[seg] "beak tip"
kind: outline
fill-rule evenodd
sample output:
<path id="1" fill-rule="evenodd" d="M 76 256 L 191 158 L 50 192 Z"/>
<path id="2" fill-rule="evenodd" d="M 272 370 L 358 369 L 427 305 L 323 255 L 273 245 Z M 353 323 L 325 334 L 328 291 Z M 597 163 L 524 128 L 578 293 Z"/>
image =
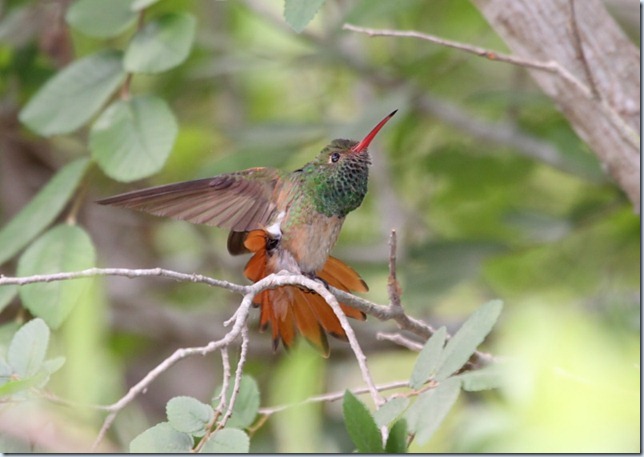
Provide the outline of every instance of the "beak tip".
<path id="1" fill-rule="evenodd" d="M 398 109 L 396 109 L 378 123 L 366 136 L 351 149 L 354 153 L 355 152 L 359 153 L 366 150 L 370 143 L 387 121 L 397 113 Z"/>

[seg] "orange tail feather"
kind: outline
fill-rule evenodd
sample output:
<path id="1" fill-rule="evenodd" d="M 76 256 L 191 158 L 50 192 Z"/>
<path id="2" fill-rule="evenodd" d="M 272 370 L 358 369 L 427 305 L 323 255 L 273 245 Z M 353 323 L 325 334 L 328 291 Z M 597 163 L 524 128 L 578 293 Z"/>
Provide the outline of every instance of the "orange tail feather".
<path id="1" fill-rule="evenodd" d="M 263 291 L 254 298 L 255 304 L 260 307 L 260 318 L 259 325 L 262 332 L 270 324 L 274 348 L 277 348 L 280 338 L 286 348 L 292 346 L 295 336 L 295 327 L 311 343 L 322 351 L 323 355 L 328 356 L 329 350 L 326 332 L 337 338 L 347 340 L 346 334 L 334 312 L 320 295 L 295 286 L 285 286 Z M 317 275 L 328 284 L 340 290 L 366 292 L 369 288 L 356 271 L 336 258 L 329 257 L 325 265 Z M 269 270 L 266 246 L 267 239 L 264 230 L 255 230 L 248 233 L 244 242 L 245 247 L 253 253 L 244 271 L 245 276 L 255 283 L 273 272 Z M 366 317 L 361 311 L 341 303 L 340 305 L 345 315 L 363 321 Z"/>

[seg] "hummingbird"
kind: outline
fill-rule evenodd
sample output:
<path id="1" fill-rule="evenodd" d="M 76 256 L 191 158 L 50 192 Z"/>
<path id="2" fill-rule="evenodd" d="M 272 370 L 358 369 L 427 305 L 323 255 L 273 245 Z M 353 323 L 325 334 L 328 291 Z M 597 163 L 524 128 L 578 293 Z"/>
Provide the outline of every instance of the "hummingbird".
<path id="1" fill-rule="evenodd" d="M 138 210 L 160 216 L 228 229 L 227 249 L 231 255 L 253 254 L 244 269 L 245 276 L 253 282 L 280 271 L 303 275 L 347 292 L 368 292 L 368 286 L 355 270 L 330 254 L 347 214 L 360 206 L 367 192 L 369 167 L 371 163 L 368 147 L 379 131 L 396 114 L 397 109 L 383 119 L 360 141 L 336 139 L 322 149 L 314 160 L 291 172 L 265 167 L 257 167 L 211 177 L 137 190 L 103 199 L 96 203 Z M 260 308 L 259 327 L 263 332 L 270 324 L 274 351 L 278 348 L 280 340 L 286 349 L 293 345 L 297 330 L 326 357 L 330 354 L 326 333 L 346 341 L 346 334 L 334 312 L 320 295 L 298 286 L 282 286 L 262 291 L 254 297 L 253 305 Z M 366 320 L 365 313 L 340 302 L 346 316 L 360 320 Z"/>

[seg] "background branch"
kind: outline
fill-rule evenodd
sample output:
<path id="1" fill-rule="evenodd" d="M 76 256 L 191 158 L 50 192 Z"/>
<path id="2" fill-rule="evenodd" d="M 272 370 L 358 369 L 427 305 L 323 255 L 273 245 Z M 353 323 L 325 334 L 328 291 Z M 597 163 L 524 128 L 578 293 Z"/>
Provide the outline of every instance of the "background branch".
<path id="1" fill-rule="evenodd" d="M 635 206 L 639 208 L 639 181 L 632 181 L 639 176 L 639 156 L 632 153 L 638 149 L 640 140 L 638 132 L 621 117 L 613 106 L 603 98 L 598 96 L 598 91 L 594 80 L 588 68 L 577 24 L 574 7 L 571 6 L 568 24 L 572 23 L 574 55 L 580 62 L 589 82 L 590 88 L 582 82 L 569 70 L 565 64 L 553 59 L 549 54 L 543 55 L 543 60 L 508 55 L 473 45 L 452 41 L 415 31 L 388 30 L 359 27 L 352 24 L 345 24 L 344 29 L 376 36 L 405 37 L 417 38 L 493 60 L 520 66 L 533 70 L 557 74 L 560 86 L 555 94 L 549 94 L 558 101 L 560 100 L 552 95 L 559 95 L 560 91 L 565 90 L 570 94 L 570 107 L 581 100 L 585 104 L 595 104 L 595 110 L 604 114 L 604 121 L 609 123 L 612 131 L 621 137 L 623 143 L 616 153 L 606 152 L 598 145 L 590 143 L 601 161 L 607 166 L 609 171 L 627 194 Z M 576 117 L 568 116 L 578 133 L 584 127 L 582 138 L 592 138 L 586 135 L 586 129 L 595 128 L 586 124 L 602 122 L 601 118 L 582 113 L 577 106 L 573 112 L 585 115 L 575 124 Z M 537 41 L 534 46 L 542 50 L 550 48 Z M 611 20 L 605 11 L 605 20 Z M 531 14 L 530 17 L 534 19 L 539 14 Z M 553 48 L 557 43 L 551 40 Z M 510 22 L 505 20 L 504 27 Z M 548 24 L 552 29 L 557 26 Z M 581 120 L 587 121 L 582 125 Z M 538 81 L 543 80 L 542 75 Z M 524 5 L 517 8 L 523 9 Z"/>

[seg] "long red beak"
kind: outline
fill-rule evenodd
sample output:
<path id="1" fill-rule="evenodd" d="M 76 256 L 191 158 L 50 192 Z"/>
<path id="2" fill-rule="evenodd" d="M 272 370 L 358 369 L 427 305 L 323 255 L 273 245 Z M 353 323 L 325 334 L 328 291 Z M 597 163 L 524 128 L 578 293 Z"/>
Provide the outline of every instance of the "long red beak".
<path id="1" fill-rule="evenodd" d="M 366 150 L 371 142 L 375 137 L 380 130 L 387 122 L 390 119 L 395 115 L 398 110 L 395 110 L 387 116 L 376 125 L 362 140 L 351 149 L 352 152 L 362 152 Z"/>

